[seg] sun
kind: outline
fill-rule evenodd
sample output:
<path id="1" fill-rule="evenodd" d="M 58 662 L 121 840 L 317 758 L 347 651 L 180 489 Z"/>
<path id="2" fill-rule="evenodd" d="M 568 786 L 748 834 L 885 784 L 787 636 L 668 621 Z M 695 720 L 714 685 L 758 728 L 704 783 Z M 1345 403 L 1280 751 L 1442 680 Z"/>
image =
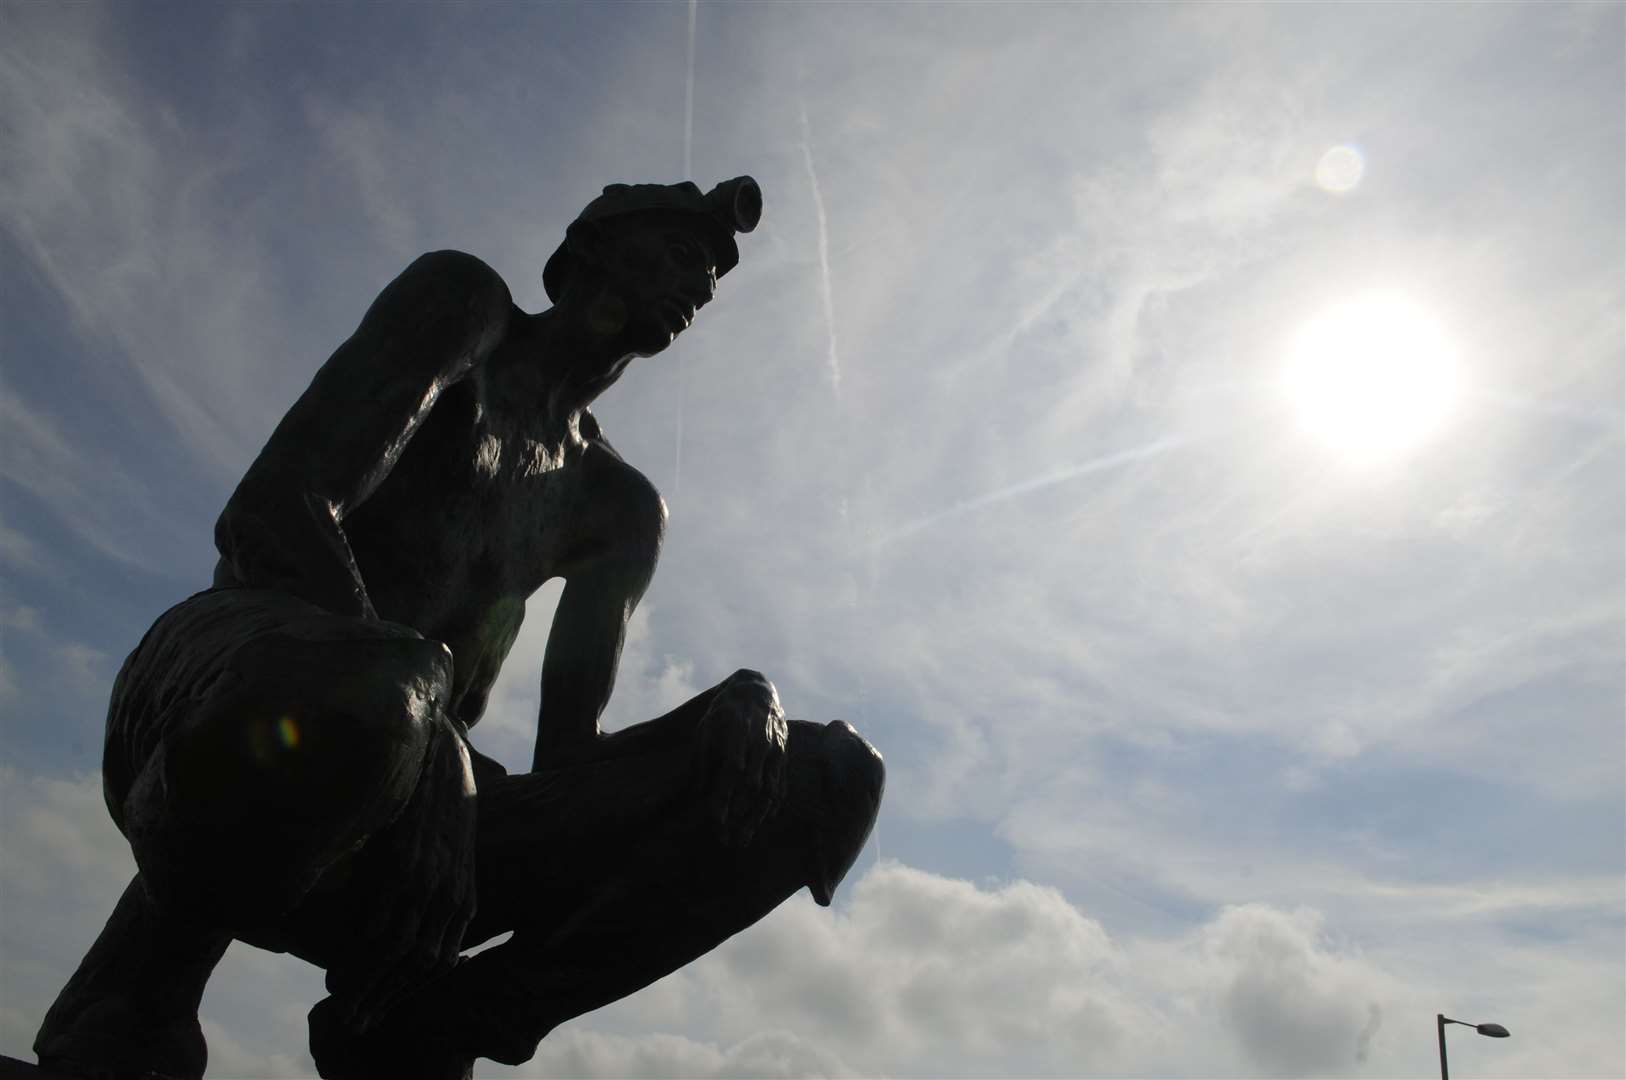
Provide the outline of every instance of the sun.
<path id="1" fill-rule="evenodd" d="M 1389 460 L 1423 442 L 1444 425 L 1457 395 L 1459 377 L 1455 352 L 1439 323 L 1420 307 L 1399 296 L 1372 295 L 1333 306 L 1304 324 L 1289 348 L 1283 383 L 1288 400 L 1305 430 L 1353 463 L 1368 464 Z"/>

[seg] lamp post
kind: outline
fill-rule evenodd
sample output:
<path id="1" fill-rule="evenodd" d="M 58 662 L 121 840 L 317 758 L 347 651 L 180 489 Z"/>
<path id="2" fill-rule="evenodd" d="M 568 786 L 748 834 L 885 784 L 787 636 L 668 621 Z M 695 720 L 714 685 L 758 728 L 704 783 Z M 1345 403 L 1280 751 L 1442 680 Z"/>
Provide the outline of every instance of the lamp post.
<path id="1" fill-rule="evenodd" d="M 1444 1025 L 1455 1024 L 1472 1027 L 1481 1035 L 1498 1038 L 1507 1038 L 1511 1033 L 1503 1026 L 1496 1023 L 1484 1023 L 1476 1024 L 1447 1018 L 1437 1013 L 1437 1028 L 1440 1062 L 1441 1080 L 1449 1080 Z"/>

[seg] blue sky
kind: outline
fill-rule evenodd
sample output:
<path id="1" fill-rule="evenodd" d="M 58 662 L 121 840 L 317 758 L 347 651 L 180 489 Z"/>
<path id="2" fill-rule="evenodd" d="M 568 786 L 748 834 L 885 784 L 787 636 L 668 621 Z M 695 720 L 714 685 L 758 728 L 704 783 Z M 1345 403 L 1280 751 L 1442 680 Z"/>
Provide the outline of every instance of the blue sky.
<path id="1" fill-rule="evenodd" d="M 594 409 L 619 449 L 663 490 L 673 515 L 663 563 L 634 625 L 611 715 L 617 725 L 652 716 L 742 665 L 769 673 L 794 717 L 850 719 L 887 754 L 890 788 L 876 836 L 831 912 L 800 897 L 690 969 L 553 1034 L 530 1066 L 476 1075 L 1429 1075 L 1436 1013 L 1505 1023 L 1513 1040 L 1454 1036 L 1452 1062 L 1465 1075 L 1619 1076 L 1626 1071 L 1626 467 L 1623 463 L 1626 280 L 1626 30 L 1620 5 L 720 5 L 686 4 L 0 6 L 0 325 L 0 713 L 3 717 L 0 1050 L 18 1056 L 128 878 L 132 862 L 99 801 L 100 732 L 112 674 L 156 614 L 208 581 L 214 516 L 273 425 L 386 282 L 421 251 L 460 247 L 496 267 L 527 311 L 544 307 L 540 268 L 581 206 L 607 182 L 757 176 L 766 209 L 715 303 L 669 353 L 637 365 Z M 1295 340 L 1327 312 L 1372 295 L 1401 303 L 1440 333 L 1458 376 L 1448 410 L 1381 461 L 1341 453 L 1281 388 Z M 300 962 L 234 946 L 204 1001 L 214 1077 L 308 1076 L 303 1024 L 321 975 Z M 553 587 L 539 593 L 475 742 L 514 768 L 527 759 Z M 1317 163 L 1339 146 L 1356 149 L 1364 170 L 1344 191 L 1317 182 Z M 1380 306 L 1355 330 L 1397 348 Z"/>

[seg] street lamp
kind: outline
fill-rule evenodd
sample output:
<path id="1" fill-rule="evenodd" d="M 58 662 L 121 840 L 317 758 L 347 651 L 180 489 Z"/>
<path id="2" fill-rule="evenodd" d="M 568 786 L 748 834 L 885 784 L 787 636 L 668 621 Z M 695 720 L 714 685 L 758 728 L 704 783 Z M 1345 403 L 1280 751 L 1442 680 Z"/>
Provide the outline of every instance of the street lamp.
<path id="1" fill-rule="evenodd" d="M 1441 1080 L 1449 1080 L 1444 1029 L 1446 1024 L 1458 1024 L 1472 1027 L 1481 1035 L 1498 1038 L 1507 1038 L 1511 1033 L 1503 1026 L 1496 1023 L 1484 1023 L 1476 1024 L 1447 1018 L 1437 1013 L 1437 1028 L 1440 1060 Z"/>

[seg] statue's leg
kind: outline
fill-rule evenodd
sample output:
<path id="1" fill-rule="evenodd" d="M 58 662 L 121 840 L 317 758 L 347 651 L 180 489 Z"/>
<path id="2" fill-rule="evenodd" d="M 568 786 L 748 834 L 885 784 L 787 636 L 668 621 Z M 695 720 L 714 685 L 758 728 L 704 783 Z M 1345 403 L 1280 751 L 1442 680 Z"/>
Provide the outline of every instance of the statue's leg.
<path id="1" fill-rule="evenodd" d="M 45 1018 L 34 1047 L 43 1065 L 56 1072 L 88 1077 L 141 1075 L 144 1071 L 171 1077 L 202 1076 L 208 1056 L 196 1013 L 207 979 L 231 940 L 230 932 L 201 930 L 183 920 L 167 918 L 146 895 L 139 876 L 127 886 L 106 926 Z"/>
<path id="2" fill-rule="evenodd" d="M 444 648 L 398 627 L 337 617 L 291 598 L 243 589 L 202 594 L 164 615 L 127 662 L 114 691 L 104 772 L 110 808 L 134 851 L 139 871 L 94 946 L 47 1015 L 34 1045 L 42 1060 L 79 1075 L 201 1076 L 207 1055 L 195 1016 L 205 983 L 230 940 L 276 924 L 341 857 L 390 820 L 410 796 L 425 753 L 420 713 L 438 706 L 450 683 L 450 659 Z"/>
<path id="3" fill-rule="evenodd" d="M 804 885 L 825 896 L 857 856 L 875 819 L 885 775 L 878 755 L 848 724 L 791 723 L 786 802 L 742 849 L 724 846 L 693 781 L 687 744 L 577 767 L 510 777 L 483 786 L 480 797 L 480 912 L 468 938 L 471 944 L 513 928 L 511 940 L 473 956 L 400 1008 L 377 1030 L 362 1040 L 334 1039 L 324 1054 L 324 1004 L 312 1012 L 313 1046 L 324 1077 L 385 1077 L 417 1060 L 425 1047 L 455 1043 L 459 1053 L 516 1065 L 531 1058 L 539 1041 L 557 1024 L 628 995 L 686 964 L 755 922 Z"/>

